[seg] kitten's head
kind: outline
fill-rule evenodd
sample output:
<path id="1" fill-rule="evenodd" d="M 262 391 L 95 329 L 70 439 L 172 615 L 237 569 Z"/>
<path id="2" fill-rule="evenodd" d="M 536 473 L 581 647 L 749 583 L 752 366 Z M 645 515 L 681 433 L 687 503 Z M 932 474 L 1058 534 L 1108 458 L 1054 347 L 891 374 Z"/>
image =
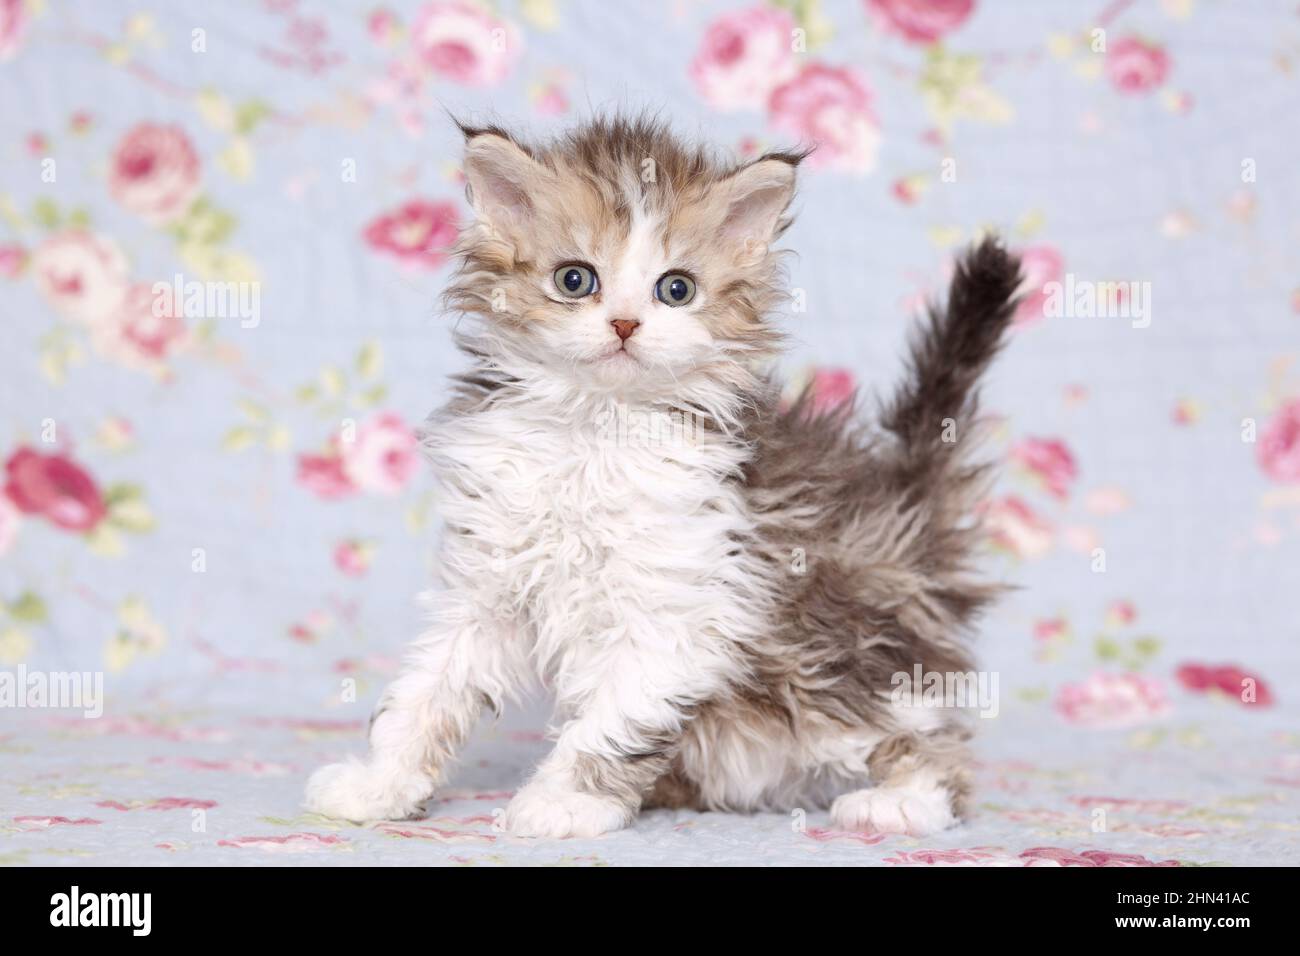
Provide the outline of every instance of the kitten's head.
<path id="1" fill-rule="evenodd" d="M 543 148 L 528 146 L 498 128 L 467 129 L 464 168 L 476 221 L 464 232 L 457 250 L 462 263 L 447 298 L 458 311 L 480 317 L 484 326 L 476 344 L 502 366 L 535 369 L 586 390 L 656 398 L 701 378 L 739 387 L 757 361 L 770 355 L 781 338 L 765 317 L 783 296 L 778 257 L 770 247 L 788 224 L 786 213 L 795 189 L 796 154 L 771 154 L 741 165 L 719 164 L 704 150 L 683 145 L 652 120 L 598 120 Z"/>

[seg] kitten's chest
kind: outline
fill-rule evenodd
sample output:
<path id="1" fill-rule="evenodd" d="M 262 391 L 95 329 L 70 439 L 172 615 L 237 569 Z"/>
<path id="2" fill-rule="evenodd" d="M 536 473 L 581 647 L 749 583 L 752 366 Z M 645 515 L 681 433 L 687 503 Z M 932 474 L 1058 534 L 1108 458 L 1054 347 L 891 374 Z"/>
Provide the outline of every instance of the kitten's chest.
<path id="1" fill-rule="evenodd" d="M 622 570 L 633 576 L 654 570 L 670 570 L 725 551 L 731 534 L 744 519 L 733 479 L 741 450 L 697 433 L 600 419 L 559 426 L 552 422 L 502 416 L 476 422 L 443 456 L 444 483 L 453 489 L 443 513 L 450 524 L 464 528 L 494 555 L 496 572 L 521 579 L 514 586 L 608 581 Z"/>

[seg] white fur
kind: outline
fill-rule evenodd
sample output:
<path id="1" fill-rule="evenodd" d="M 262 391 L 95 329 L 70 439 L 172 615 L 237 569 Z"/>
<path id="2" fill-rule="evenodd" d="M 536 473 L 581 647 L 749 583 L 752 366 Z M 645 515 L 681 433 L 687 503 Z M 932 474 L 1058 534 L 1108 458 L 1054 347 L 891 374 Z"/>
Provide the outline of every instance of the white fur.
<path id="1" fill-rule="evenodd" d="M 954 825 L 956 821 L 951 810 L 949 793 L 931 770 L 918 771 L 899 783 L 851 792 L 838 797 L 831 806 L 831 818 L 840 829 L 917 836 L 929 835 Z"/>
<path id="2" fill-rule="evenodd" d="M 611 799 L 576 791 L 571 788 L 537 780 L 520 789 L 511 800 L 506 810 L 505 825 L 510 832 L 518 836 L 557 839 L 572 837 L 593 837 L 624 827 L 632 818 L 629 810 Z"/>
<path id="3" fill-rule="evenodd" d="M 571 764 L 582 753 L 614 757 L 636 745 L 638 727 L 681 727 L 679 704 L 713 697 L 740 672 L 736 652 L 760 630 L 763 586 L 745 554 L 730 554 L 732 536 L 750 531 L 742 498 L 726 479 L 742 460 L 744 446 L 717 432 L 691 436 L 656 433 L 654 417 L 668 410 L 643 406 L 640 415 L 621 412 L 615 399 L 530 393 L 476 415 L 443 421 L 427 444 L 444 489 L 440 508 L 449 528 L 442 549 L 443 588 L 425 594 L 434 624 L 414 648 L 406 670 L 386 695 L 386 707 L 374 723 L 370 761 L 323 768 L 309 783 L 308 804 L 318 812 L 359 820 L 413 813 L 412 794 L 433 789 L 444 758 L 457 741 L 430 740 L 428 736 L 467 733 L 485 694 L 495 702 L 513 695 L 532 671 L 553 683 L 562 721 L 556 746 L 506 816 L 522 832 L 550 836 L 598 832 L 623 819 L 573 792 Z M 548 815 L 535 806 L 546 798 L 566 806 Z M 747 581 L 759 600 L 739 600 Z"/>

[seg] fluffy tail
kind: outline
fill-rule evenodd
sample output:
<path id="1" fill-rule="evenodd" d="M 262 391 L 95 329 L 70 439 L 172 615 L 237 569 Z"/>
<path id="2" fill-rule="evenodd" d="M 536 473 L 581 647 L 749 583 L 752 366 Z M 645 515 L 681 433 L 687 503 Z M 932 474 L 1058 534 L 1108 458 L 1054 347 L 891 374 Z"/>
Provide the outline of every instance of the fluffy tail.
<path id="1" fill-rule="evenodd" d="M 992 238 L 986 238 L 959 261 L 950 286 L 946 309 L 933 308 L 911 344 L 908 377 L 884 408 L 880 424 L 898 439 L 899 462 L 909 483 L 927 484 L 926 479 L 939 479 L 955 450 L 963 446 L 976 411 L 976 384 L 999 349 L 1015 308 L 1015 294 L 1021 282 L 1019 261 Z"/>

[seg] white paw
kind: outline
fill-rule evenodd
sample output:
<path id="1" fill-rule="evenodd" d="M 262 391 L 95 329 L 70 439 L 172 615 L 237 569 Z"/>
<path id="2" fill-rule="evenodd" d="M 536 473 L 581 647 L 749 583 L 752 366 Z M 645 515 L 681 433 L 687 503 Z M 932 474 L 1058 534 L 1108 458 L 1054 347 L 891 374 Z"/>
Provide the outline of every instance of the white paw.
<path id="1" fill-rule="evenodd" d="M 309 810 L 330 817 L 357 822 L 407 819 L 420 814 L 423 802 L 432 793 L 433 783 L 427 775 L 399 772 L 352 758 L 345 762 L 332 764 L 319 768 L 310 778 L 306 786 L 305 803 Z"/>
<path id="2" fill-rule="evenodd" d="M 837 827 L 844 830 L 923 836 L 948 828 L 957 822 L 951 810 L 948 791 L 941 787 L 901 786 L 858 790 L 841 796 L 834 801 L 831 807 L 831 817 Z"/>
<path id="3" fill-rule="evenodd" d="M 572 837 L 589 838 L 626 826 L 631 820 L 631 812 L 612 799 L 581 792 L 551 783 L 530 783 L 519 790 L 507 806 L 504 827 L 513 834 L 519 836 L 559 839 Z"/>

